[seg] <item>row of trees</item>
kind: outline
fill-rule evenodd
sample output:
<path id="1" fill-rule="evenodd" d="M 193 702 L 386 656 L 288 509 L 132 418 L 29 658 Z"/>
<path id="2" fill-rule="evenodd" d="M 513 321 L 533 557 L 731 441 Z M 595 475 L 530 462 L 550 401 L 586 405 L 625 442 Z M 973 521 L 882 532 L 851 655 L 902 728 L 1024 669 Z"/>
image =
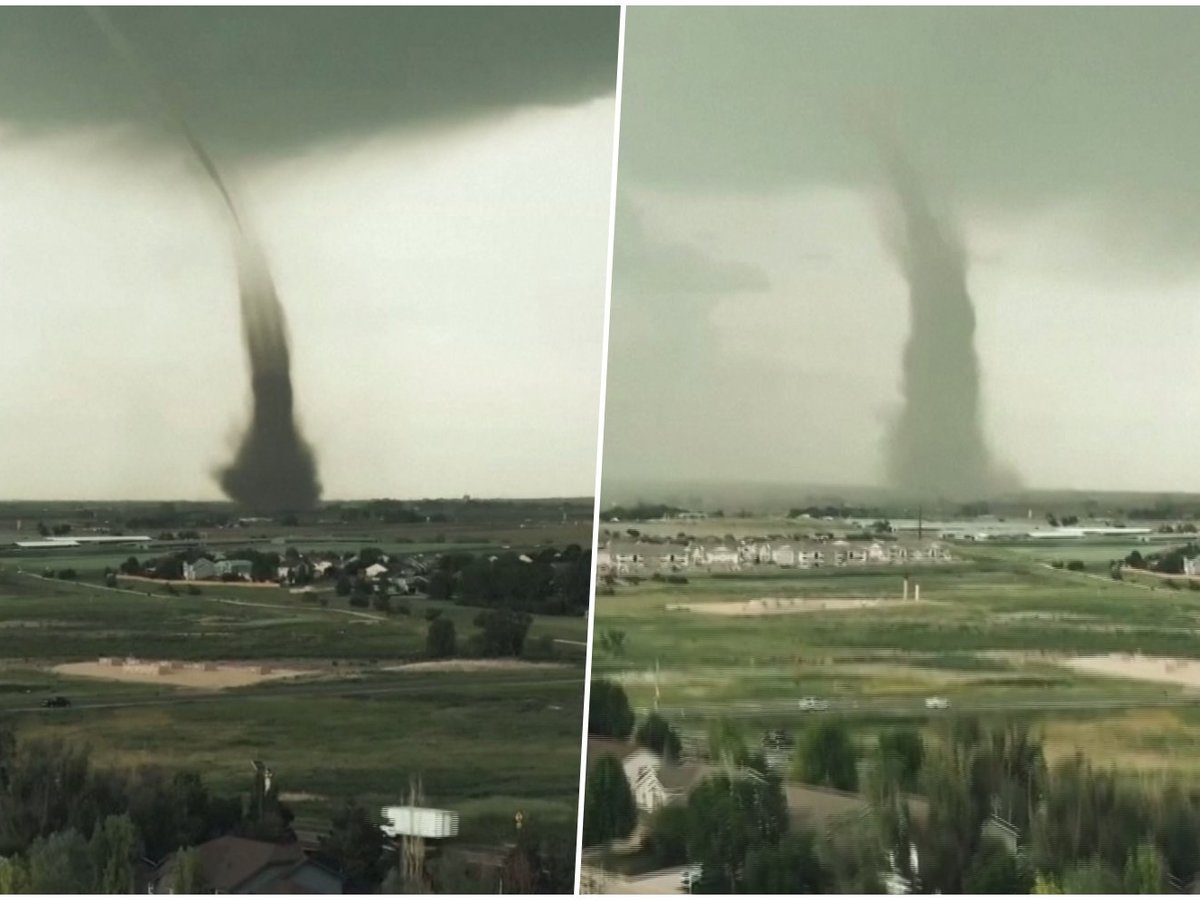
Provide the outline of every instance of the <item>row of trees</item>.
<path id="1" fill-rule="evenodd" d="M 429 576 L 428 593 L 431 598 L 460 602 L 466 605 L 508 609 L 541 615 L 585 615 L 589 607 L 591 570 L 591 553 L 574 544 L 560 551 L 550 546 L 528 554 L 509 552 L 494 554 L 445 553 Z"/>
<path id="2" fill-rule="evenodd" d="M 291 828 L 292 813 L 279 799 L 278 782 L 268 787 L 258 777 L 246 792 L 234 794 L 215 792 L 196 771 L 146 766 L 120 768 L 96 766 L 86 746 L 55 739 L 19 738 L 8 725 L 0 725 L 0 893 L 132 893 L 141 860 L 159 861 L 178 850 L 173 889 L 178 893 L 198 893 L 204 889 L 194 853 L 188 849 L 228 833 L 276 843 L 296 840 Z M 384 874 L 384 834 L 362 806 L 348 802 L 335 815 L 318 853 L 324 863 L 343 873 L 352 892 L 376 890 Z"/>
<path id="3" fill-rule="evenodd" d="M 647 848 L 657 866 L 699 864 L 704 874 L 695 891 L 882 893 L 884 875 L 890 871 L 929 893 L 1161 893 L 1175 883 L 1190 883 L 1200 872 L 1200 790 L 1175 783 L 1144 783 L 1095 766 L 1079 755 L 1048 765 L 1041 740 L 1019 721 L 986 727 L 974 718 L 959 718 L 928 739 L 909 726 L 889 729 L 862 743 L 843 722 L 825 721 L 806 731 L 797 742 L 791 772 L 796 781 L 858 792 L 867 815 L 828 825 L 821 833 L 789 828 L 779 775 L 768 768 L 762 754 L 748 750 L 738 729 L 725 721 L 710 726 L 708 754 L 719 773 L 697 786 L 685 804 L 663 808 L 650 817 Z M 584 824 L 587 843 L 599 843 L 629 835 L 638 815 L 619 760 L 605 757 L 590 761 Z M 621 688 L 599 680 L 591 688 L 590 733 L 664 746 L 658 735 L 674 733 L 653 714 L 637 726 Z M 1003 834 L 1015 839 L 1022 851 L 1015 854 Z"/>

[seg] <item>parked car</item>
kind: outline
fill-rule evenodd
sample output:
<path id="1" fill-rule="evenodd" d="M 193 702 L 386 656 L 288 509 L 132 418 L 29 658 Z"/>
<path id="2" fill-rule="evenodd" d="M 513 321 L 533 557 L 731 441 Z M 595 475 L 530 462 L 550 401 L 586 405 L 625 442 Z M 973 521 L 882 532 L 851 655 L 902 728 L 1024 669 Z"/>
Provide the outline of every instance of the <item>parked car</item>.
<path id="1" fill-rule="evenodd" d="M 43 701 L 41 706 L 48 708 L 62 708 L 69 707 L 71 704 L 67 698 L 62 696 L 54 696 Z"/>
<path id="2" fill-rule="evenodd" d="M 950 705 L 949 700 L 943 697 L 930 697 L 925 699 L 925 707 L 930 710 L 941 710 L 948 709 Z"/>
<path id="3" fill-rule="evenodd" d="M 804 711 L 822 711 L 830 709 L 829 701 L 814 697 L 804 697 L 799 702 L 799 708 Z"/>

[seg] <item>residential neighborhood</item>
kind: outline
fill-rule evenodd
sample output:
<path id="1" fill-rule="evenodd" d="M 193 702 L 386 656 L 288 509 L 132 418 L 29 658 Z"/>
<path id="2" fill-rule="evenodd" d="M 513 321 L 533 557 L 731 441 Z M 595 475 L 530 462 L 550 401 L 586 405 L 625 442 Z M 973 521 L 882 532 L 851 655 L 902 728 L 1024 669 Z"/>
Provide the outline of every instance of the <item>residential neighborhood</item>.
<path id="1" fill-rule="evenodd" d="M 951 561 L 953 557 L 947 544 L 939 540 L 892 540 L 852 541 L 840 538 L 821 540 L 702 538 L 663 542 L 616 538 L 611 535 L 598 546 L 596 558 L 597 571 L 602 576 L 624 577 L 688 571 L 737 571 L 767 566 L 800 569 L 831 567 L 940 564 Z"/>

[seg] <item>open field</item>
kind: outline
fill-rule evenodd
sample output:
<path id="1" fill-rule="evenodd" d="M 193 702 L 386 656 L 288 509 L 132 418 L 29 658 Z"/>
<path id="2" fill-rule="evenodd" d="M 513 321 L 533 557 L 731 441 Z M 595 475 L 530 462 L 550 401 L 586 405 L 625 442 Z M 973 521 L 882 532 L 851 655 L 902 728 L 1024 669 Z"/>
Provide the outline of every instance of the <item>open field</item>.
<path id="1" fill-rule="evenodd" d="M 990 548 L 953 567 L 908 569 L 913 582 L 921 586 L 921 604 L 899 602 L 903 573 L 892 570 L 774 570 L 716 575 L 689 573 L 687 585 L 651 581 L 616 585 L 615 594 L 597 598 L 596 632 L 624 631 L 623 653 L 617 658 L 596 649 L 595 672 L 622 682 L 636 707 L 647 708 L 655 702 L 697 730 L 711 717 L 734 717 L 751 737 L 773 727 L 801 728 L 814 714 L 800 711 L 796 700 L 807 695 L 830 699 L 833 713 L 873 724 L 902 717 L 930 724 L 960 709 L 978 710 L 984 717 L 1014 714 L 1037 721 L 1059 755 L 1078 750 L 1145 770 L 1194 768 L 1186 752 L 1200 747 L 1200 592 L 1127 582 L 1051 568 L 1034 555 L 1015 555 Z M 699 609 L 745 610 L 765 596 L 803 603 L 804 615 L 695 614 Z M 1152 713 L 1180 722 L 1159 740 L 1132 725 L 1108 730 L 1106 722 L 1129 722 Z M 950 699 L 951 712 L 924 711 L 923 698 L 936 695 Z M 896 598 L 883 604 L 839 603 L 839 599 Z M 1076 558 L 1065 546 L 1053 558 Z M 1135 665 L 1124 656 L 1141 653 L 1144 661 Z M 1171 658 L 1170 670 L 1150 657 Z"/>
<path id="2" fill-rule="evenodd" d="M 284 589 L 254 590 L 252 599 L 224 590 L 195 596 L 107 589 L 94 583 L 46 580 L 16 573 L 0 562 L 0 658 L 23 660 L 92 661 L 105 656 L 197 660 L 323 660 L 327 665 L 335 661 L 402 660 L 422 657 L 427 627 L 426 611 L 437 608 L 454 623 L 459 635 L 470 634 L 478 610 L 448 602 L 405 598 L 409 612 L 389 616 L 339 605 L 324 609 Z M 531 643 L 544 636 L 550 639 L 586 640 L 587 622 L 582 617 L 536 617 L 529 634 Z"/>
<path id="3" fill-rule="evenodd" d="M 328 606 L 284 588 L 221 583 L 168 591 L 161 582 L 122 579 L 117 588 L 103 584 L 103 571 L 134 555 L 144 558 L 170 549 L 165 543 L 156 549 L 85 547 L 30 553 L 0 549 L 0 710 L 22 734 L 59 736 L 87 743 L 98 762 L 194 768 L 220 789 L 247 791 L 250 759 L 266 759 L 295 812 L 304 819 L 324 819 L 342 799 L 356 798 L 370 808 L 401 801 L 411 776 L 421 776 L 429 803 L 459 811 L 464 841 L 494 843 L 512 838 L 514 817 L 573 831 L 578 787 L 586 617 L 535 616 L 525 645 L 529 659 L 425 659 L 430 615 L 453 622 L 461 649 L 476 630 L 477 607 L 421 597 L 392 596 L 393 613 L 349 607 L 347 599 L 328 594 Z M 368 545 L 401 555 L 589 543 L 591 523 L 481 522 L 387 526 L 228 529 L 208 546 L 355 550 Z M 176 662 L 175 671 L 127 669 L 98 662 L 103 657 Z M 71 700 L 69 709 L 44 709 L 41 702 L 57 694 Z M 68 567 L 76 571 L 76 580 L 42 577 Z"/>
<path id="4" fill-rule="evenodd" d="M 283 791 L 306 796 L 294 803 L 298 814 L 324 816 L 341 798 L 358 797 L 372 807 L 399 801 L 411 775 L 420 775 L 431 803 L 461 811 L 464 840 L 493 840 L 509 836 L 515 811 L 573 829 L 578 782 L 583 672 L 573 667 L 556 674 L 537 672 L 506 680 L 495 673 L 439 673 L 375 676 L 372 685 L 395 692 L 297 694 L 281 684 L 249 695 L 235 690 L 209 702 L 96 710 L 77 708 L 22 714 L 17 725 L 22 733 L 76 738 L 90 745 L 97 760 L 117 764 L 152 763 L 195 767 L 222 788 L 245 789 L 250 759 L 268 761 Z"/>

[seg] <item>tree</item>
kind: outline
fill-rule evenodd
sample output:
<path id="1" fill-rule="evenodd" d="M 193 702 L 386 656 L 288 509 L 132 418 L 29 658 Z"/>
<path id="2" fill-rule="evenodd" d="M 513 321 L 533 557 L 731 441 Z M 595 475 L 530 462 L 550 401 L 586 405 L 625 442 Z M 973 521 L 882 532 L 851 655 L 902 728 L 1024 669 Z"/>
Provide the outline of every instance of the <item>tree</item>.
<path id="1" fill-rule="evenodd" d="M 604 679 L 595 679 L 592 683 L 589 702 L 588 733 L 592 735 L 626 739 L 633 730 L 635 718 L 624 691 L 619 685 Z"/>
<path id="2" fill-rule="evenodd" d="M 928 759 L 923 771 L 928 810 L 923 827 L 918 831 L 922 887 L 933 892 L 962 894 L 968 868 L 979 849 L 982 826 L 989 813 L 990 790 L 986 755 L 970 727 L 956 728 L 944 746 Z"/>
<path id="3" fill-rule="evenodd" d="M 89 858 L 87 842 L 75 828 L 67 828 L 35 841 L 29 851 L 29 877 L 30 892 L 37 894 L 68 894 L 91 893 L 95 890 Z"/>
<path id="4" fill-rule="evenodd" d="M 7 858 L 0 858 L 0 894 L 22 894 L 31 893 L 30 875 L 27 863 L 23 857 L 15 855 Z"/>
<path id="5" fill-rule="evenodd" d="M 474 620 L 475 625 L 481 629 L 479 639 L 482 652 L 485 656 L 503 657 L 508 656 L 517 657 L 521 655 L 528 632 L 533 620 L 528 613 L 505 609 L 493 609 L 479 613 Z"/>
<path id="6" fill-rule="evenodd" d="M 965 875 L 964 882 L 965 892 L 969 894 L 1001 894 L 1012 895 L 1029 893 L 1032 886 L 1027 878 L 1021 871 L 1015 858 L 1002 843 L 993 838 L 982 842 Z"/>
<path id="7" fill-rule="evenodd" d="M 886 766 L 892 767 L 900 788 L 905 791 L 913 791 L 917 789 L 924 756 L 924 746 L 920 733 L 913 728 L 899 728 L 882 733 L 878 740 L 879 756 Z"/>
<path id="8" fill-rule="evenodd" d="M 691 794 L 688 801 L 688 849 L 690 859 L 702 867 L 699 890 L 703 893 L 732 893 L 740 891 L 748 852 L 753 848 L 777 845 L 788 829 L 787 806 L 780 779 L 764 767 L 760 770 L 743 769 L 733 773 L 721 773 L 705 779 Z"/>
<path id="9" fill-rule="evenodd" d="M 637 818 L 636 804 L 620 761 L 611 754 L 603 754 L 592 766 L 587 778 L 585 789 L 584 824 L 584 844 L 590 846 L 627 836 L 634 828 Z"/>
<path id="10" fill-rule="evenodd" d="M 336 581 L 335 590 L 338 597 L 347 597 L 352 593 L 353 587 L 353 583 L 347 575 L 343 574 L 339 574 Z"/>
<path id="11" fill-rule="evenodd" d="M 1166 868 L 1162 855 L 1152 843 L 1143 843 L 1131 850 L 1125 867 L 1123 880 L 1125 893 L 1134 894 L 1158 894 L 1165 893 L 1166 883 Z"/>
<path id="12" fill-rule="evenodd" d="M 195 848 L 185 848 L 178 851 L 175 858 L 171 879 L 171 891 L 176 894 L 193 895 L 205 892 L 205 887 L 199 854 Z"/>
<path id="13" fill-rule="evenodd" d="M 354 802 L 346 802 L 332 816 L 330 832 L 320 840 L 320 854 L 335 864 L 347 881 L 348 892 L 361 893 L 372 892 L 380 883 L 384 874 L 384 869 L 382 861 L 385 837 L 381 829 L 371 818 L 365 808 Z"/>
<path id="14" fill-rule="evenodd" d="M 708 750 L 709 758 L 716 763 L 729 766 L 741 766 L 748 757 L 748 751 L 741 731 L 735 723 L 725 719 L 716 719 L 711 722 L 707 730 Z"/>
<path id="15" fill-rule="evenodd" d="M 1060 884 L 1056 880 L 1053 875 L 1038 872 L 1035 878 L 1031 893 L 1044 895 L 1055 894 L 1064 894 L 1063 890 Z"/>
<path id="16" fill-rule="evenodd" d="M 635 741 L 641 746 L 653 751 L 669 761 L 677 761 L 680 757 L 682 748 L 679 736 L 669 723 L 656 712 L 651 712 L 647 717 L 638 727 L 635 733 Z"/>
<path id="17" fill-rule="evenodd" d="M 119 570 L 122 574 L 129 575 L 140 575 L 142 572 L 142 566 L 136 557 L 131 556 L 119 565 Z"/>
<path id="18" fill-rule="evenodd" d="M 109 894 L 134 894 L 134 864 L 139 856 L 140 838 L 130 816 L 126 815 L 109 815 L 95 829 L 89 847 L 93 869 L 93 879 L 97 892 Z"/>
<path id="19" fill-rule="evenodd" d="M 439 616 L 430 621 L 427 632 L 426 649 L 427 655 L 432 658 L 446 658 L 453 657 L 456 652 L 456 635 L 453 621 Z"/>
<path id="20" fill-rule="evenodd" d="M 751 894 L 815 894 L 828 892 L 829 877 L 815 851 L 813 832 L 802 830 L 783 837 L 777 845 L 765 844 L 752 846 L 746 856 L 739 892 Z"/>
<path id="21" fill-rule="evenodd" d="M 678 804 L 668 804 L 657 809 L 650 816 L 646 840 L 644 848 L 653 859 L 655 868 L 664 868 L 683 864 L 687 862 L 688 813 L 685 806 Z"/>
<path id="22" fill-rule="evenodd" d="M 808 733 L 796 762 L 797 774 L 800 779 L 811 784 L 826 785 L 840 790 L 853 791 L 857 789 L 858 783 L 857 765 L 858 753 L 847 728 L 842 724 L 830 721 L 822 723 Z"/>

